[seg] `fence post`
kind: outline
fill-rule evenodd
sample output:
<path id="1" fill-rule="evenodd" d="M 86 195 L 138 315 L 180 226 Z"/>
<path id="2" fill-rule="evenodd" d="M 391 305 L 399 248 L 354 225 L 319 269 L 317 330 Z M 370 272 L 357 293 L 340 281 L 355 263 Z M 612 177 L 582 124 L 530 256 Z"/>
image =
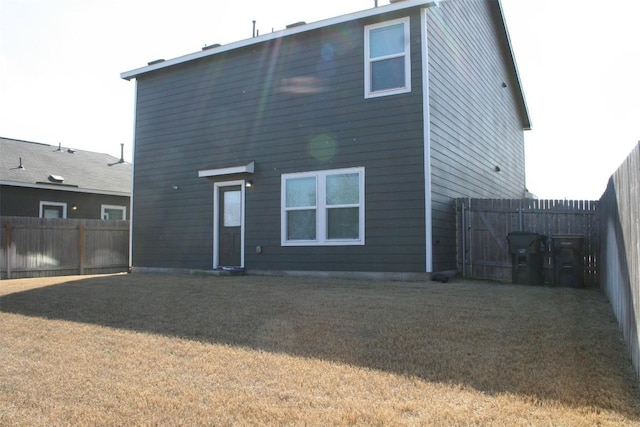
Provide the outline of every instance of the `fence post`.
<path id="1" fill-rule="evenodd" d="M 85 241 L 85 228 L 84 224 L 79 224 L 78 229 L 79 230 L 78 237 L 78 249 L 79 265 L 79 269 L 80 275 L 84 275 L 84 263 Z"/>
<path id="2" fill-rule="evenodd" d="M 5 244 L 6 252 L 7 280 L 11 278 L 11 263 L 12 259 L 11 255 L 12 249 L 12 233 L 13 227 L 8 221 L 5 225 L 6 229 L 6 240 Z"/>

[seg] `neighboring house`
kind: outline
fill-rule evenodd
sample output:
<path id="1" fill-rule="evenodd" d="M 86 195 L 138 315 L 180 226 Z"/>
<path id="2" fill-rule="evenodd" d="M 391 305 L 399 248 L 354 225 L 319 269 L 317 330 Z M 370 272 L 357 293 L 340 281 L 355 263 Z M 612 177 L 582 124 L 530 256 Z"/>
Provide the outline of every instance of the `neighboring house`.
<path id="1" fill-rule="evenodd" d="M 226 45 L 215 45 L 176 59 L 150 62 L 148 66 L 122 73 L 124 80 L 136 79 L 135 160 L 132 235 L 133 267 L 141 269 L 214 269 L 224 267 L 244 267 L 250 272 L 363 272 L 402 277 L 456 268 L 455 197 L 520 198 L 525 196 L 524 129 L 531 127 L 499 0 L 451 1 L 407 0 L 310 24 L 297 24 L 280 31 Z"/>
<path id="2" fill-rule="evenodd" d="M 119 219 L 129 219 L 129 214 L 132 172 L 132 165 L 120 159 L 104 154 L 72 149 L 33 142 L 4 138 L 0 138 L 0 216 L 20 216 L 54 218 Z"/>

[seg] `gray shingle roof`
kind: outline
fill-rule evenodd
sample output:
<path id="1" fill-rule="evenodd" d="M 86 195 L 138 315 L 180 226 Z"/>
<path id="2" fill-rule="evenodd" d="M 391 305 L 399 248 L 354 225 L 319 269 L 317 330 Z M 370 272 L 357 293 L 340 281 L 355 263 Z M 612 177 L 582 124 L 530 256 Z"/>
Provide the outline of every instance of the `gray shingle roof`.
<path id="1" fill-rule="evenodd" d="M 90 193 L 122 195 L 130 196 L 131 191 L 132 165 L 110 155 L 81 150 L 73 150 L 66 147 L 53 146 L 46 144 L 31 142 L 0 137 L 0 184 L 5 185 L 11 185 L 48 188 L 54 187 L 63 190 L 78 191 Z M 65 179 L 60 183 L 59 178 Z"/>

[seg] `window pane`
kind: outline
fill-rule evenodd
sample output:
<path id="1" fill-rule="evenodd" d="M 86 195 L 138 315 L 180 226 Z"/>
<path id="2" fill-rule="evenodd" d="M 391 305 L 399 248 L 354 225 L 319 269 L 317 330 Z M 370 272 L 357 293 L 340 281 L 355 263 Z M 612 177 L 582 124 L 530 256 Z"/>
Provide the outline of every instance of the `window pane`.
<path id="1" fill-rule="evenodd" d="M 334 208 L 332 209 L 328 209 L 327 214 L 328 229 L 327 234 L 328 239 L 359 239 L 359 208 Z"/>
<path id="2" fill-rule="evenodd" d="M 241 226 L 241 191 L 225 191 L 224 194 L 224 211 L 223 226 L 228 227 L 236 227 Z"/>
<path id="3" fill-rule="evenodd" d="M 104 210 L 104 215 L 103 219 L 110 220 L 123 220 L 124 218 L 123 219 L 124 210 L 120 209 L 106 208 Z"/>
<path id="4" fill-rule="evenodd" d="M 309 207 L 316 206 L 316 177 L 310 177 L 306 178 L 286 179 L 286 207 Z"/>
<path id="5" fill-rule="evenodd" d="M 43 217 L 46 218 L 62 218 L 63 216 L 63 208 L 60 206 L 45 206 L 43 209 Z"/>
<path id="6" fill-rule="evenodd" d="M 387 55 L 396 54 L 404 52 L 404 24 L 402 23 L 375 29 L 370 31 L 370 58 L 374 58 Z"/>
<path id="7" fill-rule="evenodd" d="M 395 88 L 400 88 L 405 86 L 405 61 L 404 57 L 399 57 L 373 62 L 371 64 L 371 91 L 377 91 Z"/>
<path id="8" fill-rule="evenodd" d="M 287 240 L 316 240 L 316 210 L 300 210 L 298 211 L 289 211 L 287 214 Z"/>
<path id="9" fill-rule="evenodd" d="M 359 204 L 359 174 L 355 173 L 356 174 L 334 175 L 329 175 L 326 180 L 327 192 L 326 199 L 327 205 L 355 204 Z"/>

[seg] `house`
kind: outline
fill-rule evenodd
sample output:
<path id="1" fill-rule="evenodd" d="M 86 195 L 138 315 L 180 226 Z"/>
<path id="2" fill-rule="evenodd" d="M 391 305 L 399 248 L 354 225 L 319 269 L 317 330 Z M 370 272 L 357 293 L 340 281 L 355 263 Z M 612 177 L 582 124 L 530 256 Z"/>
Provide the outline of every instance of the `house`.
<path id="1" fill-rule="evenodd" d="M 136 79 L 135 162 L 132 228 L 132 264 L 135 269 L 214 269 L 239 266 L 256 274 L 307 273 L 380 276 L 406 278 L 456 268 L 456 235 L 453 199 L 462 197 L 521 198 L 525 193 L 524 131 L 531 126 L 499 0 L 471 1 L 406 0 L 309 24 L 297 23 L 284 30 L 225 45 L 214 45 L 176 59 L 152 61 L 146 66 L 120 74 L 124 80 Z"/>
<path id="2" fill-rule="evenodd" d="M 118 158 L 105 154 L 67 148 L 39 143 L 0 137 L 0 216 L 19 216 L 53 218 L 120 219 L 129 219 L 129 213 L 132 172 L 132 165 Z"/>

